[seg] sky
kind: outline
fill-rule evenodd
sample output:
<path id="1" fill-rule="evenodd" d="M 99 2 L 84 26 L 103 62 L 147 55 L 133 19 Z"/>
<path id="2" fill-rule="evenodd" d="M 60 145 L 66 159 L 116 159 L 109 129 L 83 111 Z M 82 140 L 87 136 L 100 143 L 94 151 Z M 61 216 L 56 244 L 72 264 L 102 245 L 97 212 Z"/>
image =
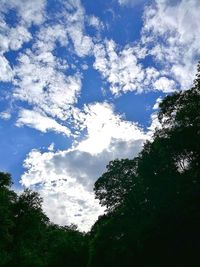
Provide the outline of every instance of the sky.
<path id="1" fill-rule="evenodd" d="M 195 76 L 197 62 L 200 58 L 200 29 L 199 24 L 200 0 L 58 0 L 0 0 L 0 170 L 10 172 L 14 182 L 13 188 L 18 192 L 27 187 L 40 193 L 44 200 L 43 209 L 53 222 L 63 225 L 74 223 L 83 231 L 88 231 L 98 217 L 104 210 L 95 198 L 93 191 L 94 182 L 105 172 L 107 164 L 113 159 L 133 158 L 140 152 L 145 141 L 151 139 L 154 129 L 159 126 L 157 119 L 158 104 L 168 94 L 181 90 L 189 89 Z"/>

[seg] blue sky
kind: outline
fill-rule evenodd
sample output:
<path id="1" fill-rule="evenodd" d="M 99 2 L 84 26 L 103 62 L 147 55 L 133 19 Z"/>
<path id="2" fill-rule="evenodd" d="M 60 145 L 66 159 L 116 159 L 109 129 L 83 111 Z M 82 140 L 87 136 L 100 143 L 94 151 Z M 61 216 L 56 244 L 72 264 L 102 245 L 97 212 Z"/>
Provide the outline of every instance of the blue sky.
<path id="1" fill-rule="evenodd" d="M 83 230 L 88 230 L 103 210 L 95 199 L 92 189 L 95 181 L 104 171 L 109 161 L 118 158 L 130 158 L 136 156 L 146 140 L 150 139 L 155 128 L 159 126 L 156 113 L 159 101 L 166 95 L 178 90 L 190 88 L 193 81 L 200 52 L 200 29 L 198 23 L 200 11 L 200 2 L 196 0 L 112 0 L 108 1 L 98 0 L 34 0 L 1 0 L 0 7 L 0 143 L 1 150 L 0 159 L 0 170 L 12 173 L 15 190 L 21 190 L 24 186 L 38 191 L 44 199 L 44 209 L 51 220 L 62 225 L 75 223 Z"/>

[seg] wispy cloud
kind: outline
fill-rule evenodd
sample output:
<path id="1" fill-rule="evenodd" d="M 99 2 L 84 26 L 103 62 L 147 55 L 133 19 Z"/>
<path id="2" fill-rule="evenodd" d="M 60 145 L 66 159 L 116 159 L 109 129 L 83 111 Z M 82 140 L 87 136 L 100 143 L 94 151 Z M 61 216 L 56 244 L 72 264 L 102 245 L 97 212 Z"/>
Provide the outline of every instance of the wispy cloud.
<path id="1" fill-rule="evenodd" d="M 38 130 L 45 133 L 45 132 L 50 131 L 54 131 L 58 133 L 62 133 L 66 135 L 66 136 L 70 136 L 70 130 L 66 127 L 60 124 L 55 120 L 40 113 L 36 111 L 32 110 L 21 109 L 19 113 L 18 118 L 16 124 L 19 127 L 21 127 L 25 125 Z"/>
<path id="2" fill-rule="evenodd" d="M 145 3 L 146 2 L 147 4 L 148 0 L 147 1 L 145 0 L 118 0 L 118 3 L 123 6 L 127 6 L 130 7 L 128 6 L 132 7 L 137 6 L 139 4 Z"/>
<path id="3" fill-rule="evenodd" d="M 0 55 L 0 80 L 3 82 L 7 82 L 12 81 L 13 75 L 13 71 L 9 64 L 9 63 L 5 57 Z"/>

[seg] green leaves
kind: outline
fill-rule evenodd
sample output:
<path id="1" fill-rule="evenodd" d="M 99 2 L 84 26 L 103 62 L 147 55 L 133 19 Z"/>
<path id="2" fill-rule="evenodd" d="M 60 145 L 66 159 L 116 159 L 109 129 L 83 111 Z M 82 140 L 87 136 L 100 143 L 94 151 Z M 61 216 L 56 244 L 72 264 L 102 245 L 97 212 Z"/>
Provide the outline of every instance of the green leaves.
<path id="1" fill-rule="evenodd" d="M 56 225 L 50 224 L 48 217 L 44 213 L 42 209 L 42 199 L 38 193 L 27 189 L 19 196 L 10 189 L 11 183 L 11 175 L 6 173 L 0 173 L 0 267 L 54 267 L 61 266 L 82 267 L 86 266 L 88 258 L 88 248 L 87 239 L 84 234 L 78 231 L 75 225 L 60 227 Z"/>
<path id="2" fill-rule="evenodd" d="M 96 198 L 100 200 L 100 204 L 101 204 L 107 207 L 107 210 L 111 211 L 112 210 L 119 206 L 124 200 L 129 191 L 134 187 L 134 181 L 136 174 L 136 167 L 137 163 L 136 160 L 123 159 L 121 160 L 117 160 L 111 161 L 107 167 L 107 171 L 99 178 L 95 184 L 94 189 L 96 197 Z"/>
<path id="3" fill-rule="evenodd" d="M 178 92 L 166 97 L 160 104 L 160 111 L 158 115 L 162 128 L 156 131 L 152 142 L 147 142 L 138 157 L 132 160 L 117 160 L 110 162 L 105 173 L 95 182 L 95 196 L 100 200 L 100 204 L 106 206 L 108 213 L 97 221 L 91 232 L 91 247 L 90 266 L 140 266 L 194 266 L 199 256 L 199 242 L 200 232 L 199 228 L 200 220 L 200 117 L 200 63 L 197 76 L 193 86 L 190 90 Z"/>

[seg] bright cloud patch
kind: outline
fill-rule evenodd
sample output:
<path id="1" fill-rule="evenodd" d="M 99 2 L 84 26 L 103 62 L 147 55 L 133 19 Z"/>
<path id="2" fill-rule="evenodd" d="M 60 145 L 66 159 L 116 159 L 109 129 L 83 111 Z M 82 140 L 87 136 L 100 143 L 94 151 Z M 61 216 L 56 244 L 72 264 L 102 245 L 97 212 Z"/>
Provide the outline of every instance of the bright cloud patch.
<path id="1" fill-rule="evenodd" d="M 175 82 L 172 80 L 167 79 L 169 78 L 164 77 L 160 77 L 159 79 L 154 82 L 154 85 L 155 89 L 163 91 L 165 93 L 169 93 L 174 91 L 175 89 Z"/>
<path id="2" fill-rule="evenodd" d="M 53 119 L 44 115 L 39 113 L 39 112 L 31 110 L 26 110 L 24 109 L 20 111 L 18 121 L 17 119 L 16 125 L 19 127 L 25 125 L 38 130 L 45 133 L 46 132 L 50 130 L 50 131 L 54 131 L 58 133 L 62 133 L 66 135 L 66 136 L 70 136 L 70 130 L 66 127 L 58 123 Z"/>
<path id="3" fill-rule="evenodd" d="M 48 215 L 55 221 L 61 224 L 65 224 L 71 222 L 78 224 L 82 230 L 88 230 L 103 210 L 99 206 L 98 201 L 94 200 L 93 187 L 94 183 L 101 174 L 105 171 L 105 167 L 109 161 L 118 158 L 134 157 L 141 150 L 143 143 L 147 138 L 143 131 L 136 125 L 130 122 L 124 120 L 118 115 L 114 114 L 112 106 L 105 104 L 98 103 L 85 108 L 84 114 L 78 113 L 76 116 L 77 122 L 79 119 L 82 130 L 86 127 L 87 135 L 86 139 L 77 144 L 75 148 L 64 151 L 40 153 L 40 151 L 34 150 L 30 153 L 24 163 L 24 166 L 27 170 L 22 177 L 21 182 L 23 185 L 37 189 L 41 193 L 45 200 L 44 207 Z M 51 203 L 55 209 L 50 209 L 46 202 Z"/>
<path id="4" fill-rule="evenodd" d="M 104 45 L 100 44 L 96 45 L 94 51 L 95 59 L 94 68 L 98 70 L 102 75 L 110 84 L 110 89 L 113 94 L 118 96 L 122 93 L 126 93 L 130 91 L 138 93 L 146 92 L 150 90 L 158 90 L 166 93 L 174 91 L 176 87 L 175 81 L 166 77 L 161 76 L 166 72 L 163 71 L 159 72 L 156 68 L 152 67 L 145 67 L 139 62 L 143 59 L 148 55 L 149 51 L 145 47 L 135 46 L 128 46 L 123 49 L 120 52 L 113 40 L 109 40 L 111 41 L 106 41 Z"/>
<path id="5" fill-rule="evenodd" d="M 70 104 L 74 104 L 76 100 L 81 87 L 81 80 L 79 75 L 77 74 L 73 76 L 65 76 L 62 72 L 58 72 L 59 64 L 56 60 L 52 54 L 47 52 L 42 54 L 37 55 L 32 53 L 31 51 L 27 51 L 27 53 L 23 55 L 19 58 L 19 64 L 16 70 L 16 74 L 18 78 L 15 83 L 16 88 L 14 92 L 14 97 L 23 101 L 25 101 L 34 106 L 38 107 L 48 114 L 53 117 L 57 117 L 60 119 L 66 119 L 68 110 Z"/>
<path id="6" fill-rule="evenodd" d="M 117 143 L 121 141 L 129 143 L 127 142 L 134 140 L 142 140 L 146 139 L 145 133 L 138 127 L 136 123 L 130 122 L 123 120 L 121 116 L 115 114 L 112 106 L 106 103 L 100 104 L 101 103 L 96 103 L 85 107 L 84 112 L 82 113 L 75 114 L 75 116 L 80 125 L 82 130 L 86 129 L 87 135 L 86 139 L 78 144 L 78 149 L 82 151 L 88 152 L 92 154 L 96 154 L 101 152 L 105 149 L 109 149 L 113 150 L 113 146 L 109 148 L 111 141 L 116 140 L 115 142 Z"/>
<path id="7" fill-rule="evenodd" d="M 111 91 L 115 94 L 119 94 L 121 90 L 125 92 L 130 91 L 134 91 L 140 88 L 140 85 L 144 78 L 144 72 L 142 69 L 132 48 L 126 48 L 122 51 L 118 53 L 116 51 L 116 44 L 112 41 L 106 41 L 105 46 L 101 45 L 96 45 L 94 52 L 96 60 L 95 59 L 94 67 L 101 72 L 102 76 L 107 79 L 111 86 Z"/>
<path id="8" fill-rule="evenodd" d="M 13 72 L 8 62 L 5 57 L 4 57 L 0 55 L 0 67 L 1 65 L 0 72 L 0 80 L 3 82 L 7 82 L 12 80 L 13 76 Z"/>

